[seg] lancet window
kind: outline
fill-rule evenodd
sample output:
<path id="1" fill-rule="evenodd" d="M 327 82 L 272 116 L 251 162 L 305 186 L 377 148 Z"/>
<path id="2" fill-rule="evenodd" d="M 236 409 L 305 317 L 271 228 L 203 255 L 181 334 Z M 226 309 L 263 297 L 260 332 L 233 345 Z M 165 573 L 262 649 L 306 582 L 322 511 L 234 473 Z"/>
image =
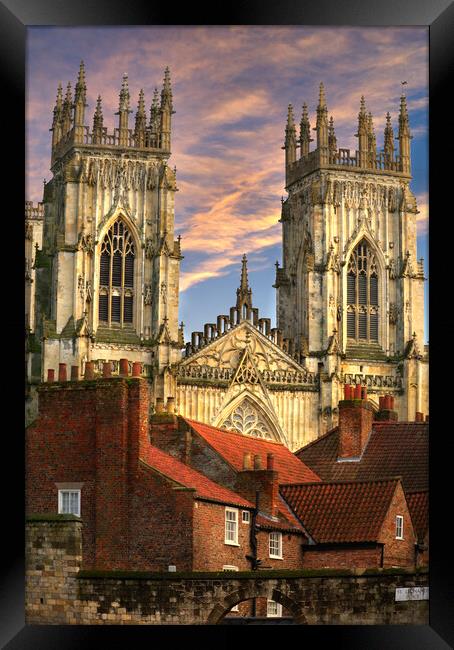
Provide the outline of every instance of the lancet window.
<path id="1" fill-rule="evenodd" d="M 101 245 L 100 258 L 99 305 L 99 321 L 104 324 L 125 327 L 133 325 L 134 283 L 134 271 L 135 249 L 132 237 L 123 221 L 118 218 L 112 225 L 106 234 Z"/>
<path id="2" fill-rule="evenodd" d="M 347 338 L 359 342 L 378 342 L 379 307 L 378 300 L 378 269 L 375 254 L 364 238 L 356 247 L 352 253 L 348 262 L 347 281 Z"/>

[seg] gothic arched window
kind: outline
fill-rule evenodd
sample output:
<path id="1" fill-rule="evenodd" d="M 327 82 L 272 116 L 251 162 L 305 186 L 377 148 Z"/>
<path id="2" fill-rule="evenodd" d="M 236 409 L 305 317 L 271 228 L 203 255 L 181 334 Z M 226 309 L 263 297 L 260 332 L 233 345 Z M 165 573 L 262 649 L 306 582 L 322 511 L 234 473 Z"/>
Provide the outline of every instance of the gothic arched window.
<path id="1" fill-rule="evenodd" d="M 378 319 L 379 315 L 378 294 L 378 274 L 376 258 L 374 253 L 364 238 L 356 247 L 350 256 L 347 273 L 347 338 L 360 342 L 378 342 Z"/>
<path id="2" fill-rule="evenodd" d="M 134 262 L 135 252 L 134 245 L 131 235 L 122 220 L 118 219 L 112 225 L 106 234 L 101 245 L 100 258 L 99 305 L 99 321 L 108 325 L 117 324 L 121 326 L 133 324 L 134 272 Z"/>

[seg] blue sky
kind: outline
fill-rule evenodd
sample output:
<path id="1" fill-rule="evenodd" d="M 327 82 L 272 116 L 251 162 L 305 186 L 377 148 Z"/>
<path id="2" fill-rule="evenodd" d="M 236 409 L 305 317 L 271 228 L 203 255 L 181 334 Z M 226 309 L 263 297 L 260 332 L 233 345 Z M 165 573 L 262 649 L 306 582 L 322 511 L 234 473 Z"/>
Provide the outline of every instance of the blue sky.
<path id="1" fill-rule="evenodd" d="M 320 80 L 324 82 L 329 115 L 333 115 L 338 146 L 357 149 L 356 131 L 360 97 L 365 95 L 367 108 L 373 115 L 378 147 L 382 146 L 385 115 L 389 110 L 396 133 L 401 81 L 405 80 L 412 135 L 413 191 L 418 199 L 418 257 L 424 257 L 427 276 L 428 252 L 428 28 L 301 27 L 297 26 L 155 27 L 28 27 L 27 50 L 27 200 L 42 200 L 42 180 L 50 177 L 50 126 L 58 81 L 75 83 L 80 60 L 85 60 L 87 91 L 87 124 L 91 124 L 97 96 L 102 94 L 105 125 L 113 129 L 122 74 L 128 72 L 132 109 L 136 109 L 139 90 L 143 87 L 148 112 L 155 85 L 161 89 L 164 67 L 170 66 L 174 99 L 171 165 L 178 167 L 175 218 L 176 234 L 181 234 L 184 258 L 181 268 L 180 319 L 185 322 L 185 338 L 234 304 L 243 253 L 248 254 L 249 278 L 255 305 L 275 323 L 274 263 L 281 258 L 280 198 L 285 195 L 283 142 L 287 107 L 292 102 L 298 123 L 303 102 L 308 104 L 311 126 L 315 126 L 315 110 Z M 425 335 L 428 340 L 427 282 Z"/>

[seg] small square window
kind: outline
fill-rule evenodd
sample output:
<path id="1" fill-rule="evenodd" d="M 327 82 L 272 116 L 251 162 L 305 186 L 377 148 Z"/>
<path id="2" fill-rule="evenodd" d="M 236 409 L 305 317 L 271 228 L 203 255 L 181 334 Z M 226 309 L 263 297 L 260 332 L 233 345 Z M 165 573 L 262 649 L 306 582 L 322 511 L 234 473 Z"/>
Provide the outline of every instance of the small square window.
<path id="1" fill-rule="evenodd" d="M 80 516 L 81 494 L 81 490 L 58 490 L 58 514 L 72 514 Z"/>
<path id="2" fill-rule="evenodd" d="M 244 511 L 243 509 L 242 514 L 242 522 L 245 523 L 250 523 L 250 512 L 248 511 Z"/>
<path id="3" fill-rule="evenodd" d="M 403 539 L 403 516 L 397 515 L 396 518 L 396 539 Z"/>
<path id="4" fill-rule="evenodd" d="M 267 617 L 282 617 L 282 605 L 272 600 L 267 600 Z"/>
<path id="5" fill-rule="evenodd" d="M 225 511 L 225 543 L 232 545 L 238 545 L 238 509 L 226 508 Z"/>
<path id="6" fill-rule="evenodd" d="M 282 559 L 282 533 L 276 532 L 271 532 L 269 535 L 269 557 L 274 558 Z"/>

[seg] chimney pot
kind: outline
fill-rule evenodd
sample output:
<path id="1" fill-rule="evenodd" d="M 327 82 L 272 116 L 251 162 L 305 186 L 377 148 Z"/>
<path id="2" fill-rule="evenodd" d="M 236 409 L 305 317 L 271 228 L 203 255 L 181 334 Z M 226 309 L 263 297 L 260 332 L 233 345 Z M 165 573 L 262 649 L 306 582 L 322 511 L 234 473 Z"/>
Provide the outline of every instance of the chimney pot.
<path id="1" fill-rule="evenodd" d="M 424 422 L 424 414 L 421 412 L 416 412 L 415 415 L 415 421 L 418 422 Z"/>
<path id="2" fill-rule="evenodd" d="M 54 382 L 55 380 L 55 370 L 53 369 L 48 369 L 47 374 L 47 382 Z"/>
<path id="3" fill-rule="evenodd" d="M 120 376 L 128 376 L 129 374 L 129 366 L 128 359 L 124 358 L 120 359 L 120 365 L 119 372 Z"/>
<path id="4" fill-rule="evenodd" d="M 64 363 L 60 363 L 59 365 L 58 380 L 59 382 L 63 382 L 67 381 L 67 365 Z"/>
<path id="5" fill-rule="evenodd" d="M 361 389 L 361 397 L 363 400 L 367 400 L 367 388 L 366 386 L 362 386 Z"/>
<path id="6" fill-rule="evenodd" d="M 167 400 L 166 411 L 171 414 L 175 413 L 175 398 L 173 397 L 168 397 Z"/>
<path id="7" fill-rule="evenodd" d="M 274 468 L 274 456 L 272 453 L 268 453 L 267 456 L 267 469 L 269 470 L 273 470 Z"/>
<path id="8" fill-rule="evenodd" d="M 164 409 L 164 402 L 163 398 L 159 397 L 157 397 L 155 407 L 156 413 L 162 413 Z"/>
<path id="9" fill-rule="evenodd" d="M 389 395 L 390 403 L 390 409 L 393 410 L 394 410 L 394 397 L 393 395 Z"/>
<path id="10" fill-rule="evenodd" d="M 85 364 L 85 368 L 84 379 L 86 380 L 90 380 L 94 379 L 94 362 L 92 361 L 87 361 Z"/>
<path id="11" fill-rule="evenodd" d="M 103 365 L 103 376 L 104 378 L 108 378 L 112 376 L 112 366 L 111 362 L 104 362 Z"/>
<path id="12" fill-rule="evenodd" d="M 384 409 L 385 407 L 385 396 L 381 396 L 383 395 L 379 396 L 379 409 L 380 411 Z"/>
<path id="13" fill-rule="evenodd" d="M 141 362 L 136 362 L 133 362 L 132 371 L 132 376 L 135 377 L 140 377 L 142 373 L 142 366 Z"/>
<path id="14" fill-rule="evenodd" d="M 425 422 L 429 422 L 429 416 L 428 413 L 425 417 Z"/>
<path id="15" fill-rule="evenodd" d="M 254 468 L 255 470 L 259 470 L 262 469 L 262 464 L 260 455 L 256 454 L 258 455 L 254 455 Z"/>
<path id="16" fill-rule="evenodd" d="M 78 381 L 79 379 L 79 366 L 71 366 L 71 380 L 74 381 Z"/>
<path id="17" fill-rule="evenodd" d="M 243 457 L 243 470 L 251 470 L 252 468 L 252 461 L 251 454 L 248 452 L 244 452 Z"/>
<path id="18" fill-rule="evenodd" d="M 349 384 L 345 384 L 344 387 L 344 399 L 346 400 L 350 400 L 352 399 L 351 394 L 351 387 Z"/>
<path id="19" fill-rule="evenodd" d="M 362 388 L 360 384 L 356 384 L 354 390 L 354 399 L 361 399 L 361 388 Z"/>

